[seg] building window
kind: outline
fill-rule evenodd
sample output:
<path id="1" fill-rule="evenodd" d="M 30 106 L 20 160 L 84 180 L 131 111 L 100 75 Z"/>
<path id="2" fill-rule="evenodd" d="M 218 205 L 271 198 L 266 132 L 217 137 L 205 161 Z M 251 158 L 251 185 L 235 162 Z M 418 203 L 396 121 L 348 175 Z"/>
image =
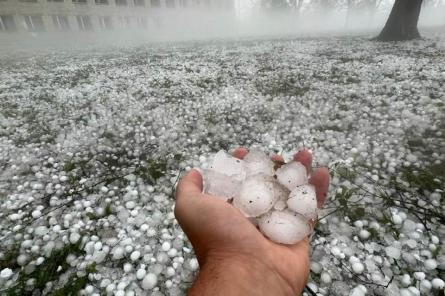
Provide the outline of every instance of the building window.
<path id="1" fill-rule="evenodd" d="M 144 29 L 148 27 L 148 25 L 147 18 L 145 17 L 138 17 L 137 20 L 138 27 Z"/>
<path id="2" fill-rule="evenodd" d="M 40 32 L 45 31 L 45 29 L 42 16 L 38 15 L 25 15 L 24 17 L 25 21 L 28 31 L 33 32 Z"/>
<path id="3" fill-rule="evenodd" d="M 73 0 L 71 1 L 75 4 L 87 4 L 87 0 Z"/>
<path id="4" fill-rule="evenodd" d="M 143 0 L 134 0 L 134 6 L 142 6 L 140 7 L 145 6 L 145 1 Z"/>
<path id="5" fill-rule="evenodd" d="M 116 5 L 119 6 L 127 6 L 127 0 L 116 0 Z"/>
<path id="6" fill-rule="evenodd" d="M 64 2 L 64 0 L 46 0 L 49 2 Z"/>
<path id="7" fill-rule="evenodd" d="M 158 8 L 161 6 L 160 1 L 161 0 L 151 0 L 151 7 Z"/>
<path id="8" fill-rule="evenodd" d="M 112 20 L 110 16 L 99 16 L 99 22 L 101 29 L 105 30 L 109 30 L 113 29 L 112 22 Z"/>
<path id="9" fill-rule="evenodd" d="M 79 29 L 82 31 L 90 31 L 94 28 L 93 27 L 90 16 L 76 16 L 77 21 L 79 26 Z"/>
<path id="10" fill-rule="evenodd" d="M 95 0 L 95 4 L 98 5 L 107 5 L 109 4 L 108 0 Z"/>
<path id="11" fill-rule="evenodd" d="M 37 0 L 19 0 L 19 2 L 30 2 L 37 3 Z"/>
<path id="12" fill-rule="evenodd" d="M 16 25 L 14 19 L 12 15 L 1 15 L 0 18 L 0 31 L 15 31 L 16 29 Z"/>
<path id="13" fill-rule="evenodd" d="M 53 15 L 52 18 L 54 26 L 58 31 L 68 31 L 70 28 L 68 18 L 67 16 L 57 15 Z"/>
<path id="14" fill-rule="evenodd" d="M 169 8 L 174 8 L 175 6 L 175 0 L 166 0 L 166 7 Z"/>

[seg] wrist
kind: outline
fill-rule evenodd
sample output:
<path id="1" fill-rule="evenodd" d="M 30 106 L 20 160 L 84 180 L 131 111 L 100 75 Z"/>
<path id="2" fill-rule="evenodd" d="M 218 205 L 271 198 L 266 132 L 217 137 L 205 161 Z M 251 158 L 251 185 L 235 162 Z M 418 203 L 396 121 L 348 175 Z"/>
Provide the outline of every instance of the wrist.
<path id="1" fill-rule="evenodd" d="M 266 264 L 264 258 L 261 260 L 251 255 L 235 253 L 236 254 L 226 253 L 213 253 L 204 260 L 197 278 L 193 285 L 189 291 L 189 296 L 202 295 L 234 295 L 232 296 L 245 295 L 294 295 L 302 290 L 303 287 L 295 287 L 277 272 L 273 267 Z"/>

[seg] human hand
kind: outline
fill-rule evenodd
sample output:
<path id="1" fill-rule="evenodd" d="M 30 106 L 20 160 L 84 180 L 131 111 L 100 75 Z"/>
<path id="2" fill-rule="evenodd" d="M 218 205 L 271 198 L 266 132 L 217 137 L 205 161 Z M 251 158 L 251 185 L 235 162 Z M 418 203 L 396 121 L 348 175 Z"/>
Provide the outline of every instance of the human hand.
<path id="1" fill-rule="evenodd" d="M 214 198 L 202 192 L 203 187 L 201 174 L 196 170 L 190 170 L 180 181 L 177 187 L 175 213 L 177 220 L 193 245 L 201 269 L 200 274 L 191 289 L 189 294 L 198 295 L 219 295 L 280 295 L 295 295 L 303 290 L 309 274 L 309 237 L 294 245 L 286 245 L 274 243 L 265 237 L 238 209 L 222 199 Z M 318 168 L 313 171 L 309 181 L 316 189 L 318 207 L 321 208 L 325 201 L 329 185 L 329 171 L 325 168 Z M 310 174 L 312 166 L 312 154 L 307 150 L 303 150 L 294 155 L 294 160 L 303 163 Z M 249 152 L 243 148 L 238 148 L 232 153 L 236 157 L 242 159 Z M 282 162 L 281 156 L 273 156 L 273 160 Z M 272 294 L 265 289 L 271 289 Z"/>

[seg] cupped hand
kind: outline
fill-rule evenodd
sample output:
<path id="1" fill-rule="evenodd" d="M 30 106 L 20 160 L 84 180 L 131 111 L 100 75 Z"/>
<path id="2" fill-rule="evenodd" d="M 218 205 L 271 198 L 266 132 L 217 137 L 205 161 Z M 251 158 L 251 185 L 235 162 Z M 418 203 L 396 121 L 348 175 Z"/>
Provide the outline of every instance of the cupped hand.
<path id="1" fill-rule="evenodd" d="M 192 169 L 180 181 L 177 187 L 175 213 L 177 220 L 192 244 L 201 268 L 216 257 L 220 261 L 229 260 L 241 264 L 248 264 L 264 266 L 267 271 L 274 273 L 288 285 L 293 292 L 299 293 L 303 290 L 309 274 L 309 237 L 294 245 L 286 245 L 275 243 L 266 238 L 239 210 L 223 199 L 215 198 L 203 193 L 203 180 L 199 171 Z M 312 171 L 312 154 L 307 150 L 302 150 L 294 155 L 294 160 L 302 163 L 306 168 L 310 176 L 309 182 L 315 187 L 316 191 L 318 207 L 322 207 L 326 199 L 329 185 L 329 171 L 325 168 L 318 168 Z M 236 157 L 242 159 L 249 152 L 243 148 L 238 148 L 232 153 Z M 276 161 L 283 161 L 279 155 L 271 158 Z"/>

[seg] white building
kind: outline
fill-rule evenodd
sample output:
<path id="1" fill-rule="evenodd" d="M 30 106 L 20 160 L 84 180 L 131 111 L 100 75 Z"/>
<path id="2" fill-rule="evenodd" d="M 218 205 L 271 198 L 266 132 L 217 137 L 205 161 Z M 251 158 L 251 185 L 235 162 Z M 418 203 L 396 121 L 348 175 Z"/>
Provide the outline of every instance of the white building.
<path id="1" fill-rule="evenodd" d="M 160 21 L 165 22 L 170 17 L 177 17 L 193 11 L 222 11 L 235 13 L 234 0 L 0 0 L 0 33 L 27 31 L 33 32 L 76 31 L 91 31 L 121 29 L 143 29 L 153 26 L 159 26 Z"/>

